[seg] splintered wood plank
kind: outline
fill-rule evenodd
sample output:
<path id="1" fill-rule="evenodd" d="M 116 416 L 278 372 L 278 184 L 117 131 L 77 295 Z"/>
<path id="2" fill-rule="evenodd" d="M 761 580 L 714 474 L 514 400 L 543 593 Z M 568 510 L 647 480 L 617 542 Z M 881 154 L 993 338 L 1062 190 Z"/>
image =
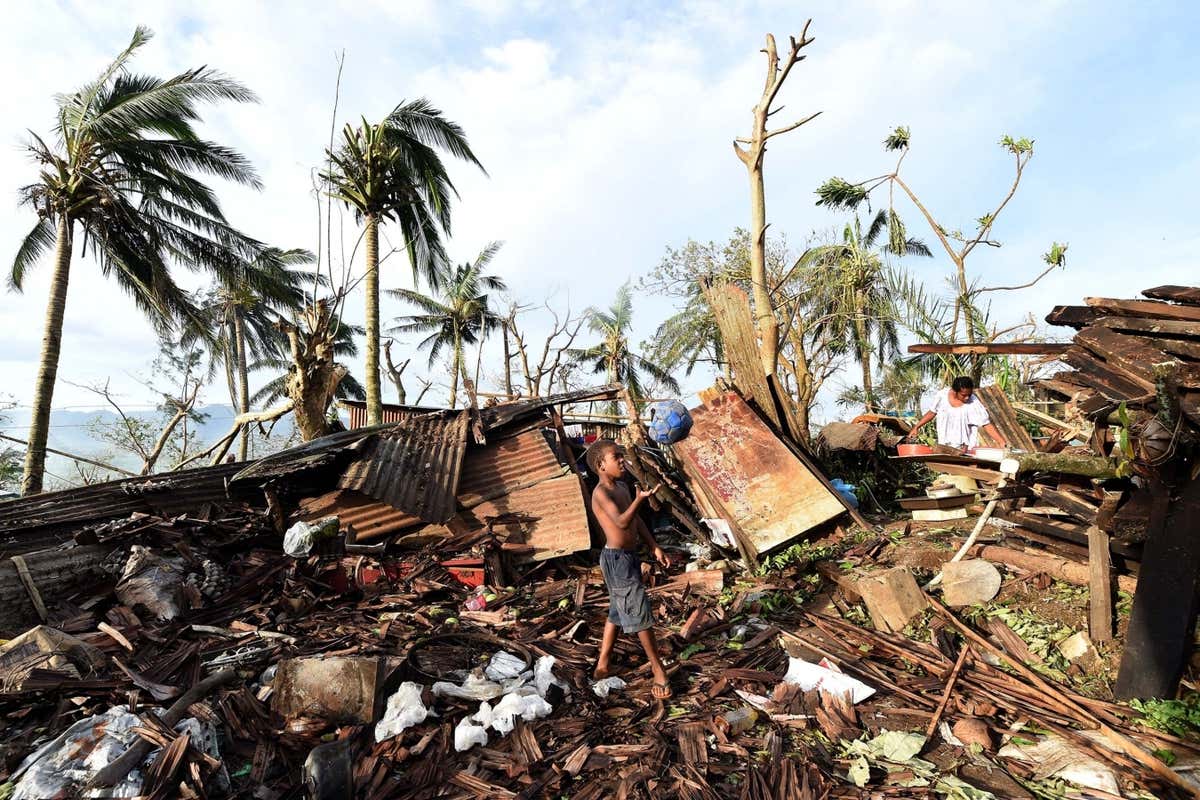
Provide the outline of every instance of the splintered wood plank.
<path id="1" fill-rule="evenodd" d="M 1150 484 L 1152 501 L 1140 572 L 1115 691 L 1117 699 L 1174 697 L 1177 681 L 1192 646 L 1195 609 L 1192 601 L 1200 565 L 1200 536 L 1196 535 L 1195 524 L 1200 515 L 1200 479 L 1193 478 L 1184 485 L 1173 502 L 1167 487 L 1155 479 Z"/>
<path id="2" fill-rule="evenodd" d="M 703 484 L 709 496 L 747 537 L 747 546 L 756 556 L 797 538 L 813 528 L 841 514 L 844 510 L 840 500 L 776 435 L 736 393 L 730 391 L 710 404 L 692 410 L 693 427 L 688 437 L 672 446 L 673 452 L 685 463 L 694 480 Z"/>
<path id="3" fill-rule="evenodd" d="M 1068 348 L 1070 343 L 1034 342 L 996 342 L 992 343 L 971 344 L 957 343 L 951 344 L 923 343 L 913 344 L 908 347 L 908 353 L 959 354 L 976 354 L 1043 355 L 1058 355 Z"/>
<path id="4" fill-rule="evenodd" d="M 1149 298 L 1193 305 L 1200 305 L 1200 287 L 1193 287 L 1174 285 L 1165 285 L 1143 290 L 1142 294 Z"/>
<path id="5" fill-rule="evenodd" d="M 975 393 L 988 411 L 993 424 L 1004 437 L 1009 447 L 1032 451 L 1036 449 L 1033 441 L 1027 430 L 1021 425 L 1011 404 L 1001 388 L 995 385 L 978 389 Z"/>
<path id="6" fill-rule="evenodd" d="M 1152 394 L 1154 390 L 1153 380 L 1147 380 L 1141 377 L 1141 369 L 1136 374 L 1124 369 L 1117 369 L 1081 346 L 1074 347 L 1063 356 L 1063 360 L 1075 368 L 1096 390 L 1109 399 L 1118 400 L 1130 399 Z"/>
<path id="7" fill-rule="evenodd" d="M 1074 340 L 1104 359 L 1109 367 L 1127 375 L 1135 376 L 1154 385 L 1157 377 L 1163 370 L 1169 370 L 1173 382 L 1179 386 L 1200 387 L 1200 367 L 1185 363 L 1138 337 L 1123 335 L 1102 327 L 1094 327 L 1079 331 Z"/>
<path id="8" fill-rule="evenodd" d="M 1031 487 L 1034 494 L 1041 500 L 1069 514 L 1085 524 L 1091 524 L 1096 518 L 1098 507 L 1089 503 L 1082 499 L 1067 492 L 1058 490 L 1042 485 L 1035 485 Z"/>
<path id="9" fill-rule="evenodd" d="M 1086 323 L 1077 327 L 1099 326 L 1122 332 L 1139 333 L 1157 337 L 1170 337 L 1188 339 L 1200 339 L 1200 328 L 1195 323 L 1184 321 L 1106 315 L 1091 313 Z M 1095 312 L 1095 309 L 1083 309 L 1088 312 Z"/>
<path id="10" fill-rule="evenodd" d="M 681 723 L 677 728 L 677 737 L 682 761 L 697 768 L 702 774 L 707 771 L 708 758 L 706 737 L 707 733 L 707 725 L 702 722 Z"/>
<path id="11" fill-rule="evenodd" d="M 1200 307 L 1186 306 L 1151 300 L 1129 300 L 1110 298 L 1086 297 L 1085 302 L 1088 306 L 1112 315 L 1142 317 L 1193 322 L 1200 322 Z"/>
<path id="12" fill-rule="evenodd" d="M 1099 319 L 1106 315 L 1104 311 L 1083 306 L 1071 306 L 1061 305 L 1056 307 L 1044 318 L 1048 324 L 1078 328 L 1087 327 L 1096 324 Z"/>
<path id="13" fill-rule="evenodd" d="M 1194 360 L 1200 360 L 1200 341 L 1186 341 L 1177 339 L 1151 338 L 1139 338 L 1142 343 L 1166 353 Z"/>
<path id="14" fill-rule="evenodd" d="M 1108 533 L 1093 524 L 1088 530 L 1089 596 L 1088 608 L 1089 636 L 1094 641 L 1108 641 L 1112 639 L 1113 621 L 1112 580 L 1109 540 Z"/>

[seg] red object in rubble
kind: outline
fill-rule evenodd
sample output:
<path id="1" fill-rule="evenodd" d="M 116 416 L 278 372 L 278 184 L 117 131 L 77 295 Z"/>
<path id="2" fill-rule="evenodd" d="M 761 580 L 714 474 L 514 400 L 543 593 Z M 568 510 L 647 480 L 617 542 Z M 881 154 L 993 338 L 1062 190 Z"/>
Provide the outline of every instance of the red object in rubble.
<path id="1" fill-rule="evenodd" d="M 475 588 L 482 586 L 485 580 L 484 563 L 482 559 L 467 559 L 444 560 L 441 564 L 456 580 L 468 587 Z"/>

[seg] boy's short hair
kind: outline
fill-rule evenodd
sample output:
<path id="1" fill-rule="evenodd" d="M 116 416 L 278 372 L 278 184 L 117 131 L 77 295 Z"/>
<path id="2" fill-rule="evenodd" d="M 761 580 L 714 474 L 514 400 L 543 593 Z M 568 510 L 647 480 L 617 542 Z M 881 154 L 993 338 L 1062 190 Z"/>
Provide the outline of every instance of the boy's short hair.
<path id="1" fill-rule="evenodd" d="M 585 457 L 589 470 L 593 475 L 599 475 L 599 465 L 609 451 L 619 451 L 620 447 L 614 440 L 608 439 L 598 439 L 587 450 Z"/>

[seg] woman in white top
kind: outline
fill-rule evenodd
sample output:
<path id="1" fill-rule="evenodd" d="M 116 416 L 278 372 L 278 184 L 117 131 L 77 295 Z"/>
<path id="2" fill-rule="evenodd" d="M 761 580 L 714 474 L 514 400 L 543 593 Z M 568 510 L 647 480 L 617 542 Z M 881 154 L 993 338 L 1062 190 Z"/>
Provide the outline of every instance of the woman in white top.
<path id="1" fill-rule="evenodd" d="M 924 410 L 924 414 L 905 438 L 911 441 L 925 424 L 936 418 L 937 439 L 940 444 L 966 450 L 978 445 L 978 431 L 983 428 L 1002 448 L 1008 443 L 991 422 L 987 409 L 974 395 L 974 381 L 968 376 L 961 376 L 954 379 L 949 390 L 938 391 L 933 400 Z"/>

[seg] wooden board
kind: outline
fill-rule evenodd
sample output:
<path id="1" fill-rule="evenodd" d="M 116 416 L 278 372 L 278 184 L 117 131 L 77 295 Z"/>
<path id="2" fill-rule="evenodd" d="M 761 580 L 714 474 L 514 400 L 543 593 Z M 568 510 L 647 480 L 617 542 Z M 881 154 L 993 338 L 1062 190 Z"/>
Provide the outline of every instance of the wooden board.
<path id="1" fill-rule="evenodd" d="M 1098 309 L 1108 314 L 1118 316 L 1129 316 L 1192 322 L 1200 322 L 1200 307 L 1186 306 L 1151 300 L 1127 300 L 1108 298 L 1089 297 L 1084 299 L 1088 307 Z"/>
<path id="2" fill-rule="evenodd" d="M 1068 348 L 1070 343 L 1032 342 L 998 342 L 981 344 L 947 344 L 925 343 L 913 344 L 908 347 L 908 353 L 964 354 L 1021 355 L 1058 355 Z"/>
<path id="3" fill-rule="evenodd" d="M 1172 502 L 1166 489 L 1156 482 L 1150 486 L 1154 499 L 1150 516 L 1147 539 L 1129 624 L 1126 643 L 1114 692 L 1118 699 L 1174 697 L 1179 676 L 1186 659 L 1193 649 L 1195 606 L 1194 602 L 1197 574 L 1200 570 L 1200 536 L 1196 536 L 1196 521 L 1200 516 L 1200 479 L 1192 479 L 1183 487 L 1177 500 Z"/>
<path id="4" fill-rule="evenodd" d="M 758 555 L 792 540 L 845 511 L 840 501 L 785 445 L 736 392 L 728 392 L 708 404 L 692 410 L 693 427 L 688 437 L 672 446 L 673 452 L 689 466 L 688 472 L 704 483 L 707 493 L 746 534 L 749 547 Z"/>
<path id="5" fill-rule="evenodd" d="M 1174 285 L 1165 285 L 1143 290 L 1142 294 L 1147 297 L 1162 300 L 1194 305 L 1200 305 L 1200 287 L 1193 287 Z"/>
<path id="6" fill-rule="evenodd" d="M 1029 451 L 1033 451 L 1037 449 L 1029 433 L 1018 421 L 1016 414 L 1007 397 L 999 386 L 994 385 L 977 389 L 975 394 L 988 411 L 992 423 L 1004 437 L 1009 447 Z M 995 447 L 998 443 L 988 442 Z"/>
<path id="7" fill-rule="evenodd" d="M 1074 347 L 1063 356 L 1063 361 L 1078 369 L 1078 379 L 1087 380 L 1090 386 L 1106 398 L 1117 401 L 1141 397 L 1154 393 L 1154 384 L 1124 371 L 1118 371 L 1090 352 L 1082 347 Z"/>

